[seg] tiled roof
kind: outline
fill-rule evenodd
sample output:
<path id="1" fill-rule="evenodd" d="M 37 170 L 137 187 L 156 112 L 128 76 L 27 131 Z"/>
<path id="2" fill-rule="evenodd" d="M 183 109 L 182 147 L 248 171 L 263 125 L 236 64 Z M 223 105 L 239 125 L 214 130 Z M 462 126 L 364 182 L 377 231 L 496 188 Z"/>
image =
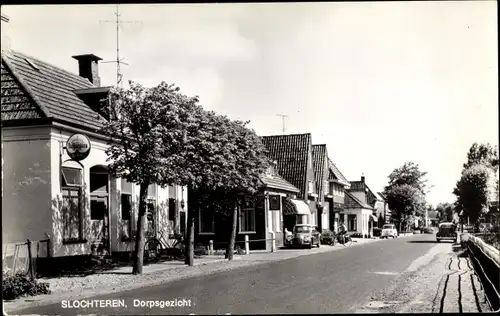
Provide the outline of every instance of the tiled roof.
<path id="1" fill-rule="evenodd" d="M 328 158 L 328 164 L 330 171 L 329 181 L 330 180 L 337 180 L 342 183 L 346 185 L 350 185 L 350 183 L 346 178 L 340 171 L 330 158 Z"/>
<path id="2" fill-rule="evenodd" d="M 325 169 L 325 165 L 327 157 L 327 150 L 326 145 L 322 144 L 323 145 L 312 145 L 312 153 L 314 173 L 315 174 L 316 188 L 318 194 L 321 198 L 323 196 L 324 186 L 324 182 L 327 178 L 327 174 L 324 174 L 329 171 Z"/>
<path id="3" fill-rule="evenodd" d="M 275 189 L 289 192 L 298 193 L 300 190 L 291 184 L 279 175 L 265 175 L 260 178 L 261 180 L 264 184 L 266 188 Z"/>
<path id="4" fill-rule="evenodd" d="M 307 170 L 308 166 L 309 150 L 311 147 L 311 134 L 294 134 L 292 135 L 283 135 L 263 136 L 262 141 L 268 152 L 267 154 L 269 159 L 277 162 L 277 171 L 281 176 L 300 190 L 298 198 L 303 199 L 307 190 Z"/>
<path id="5" fill-rule="evenodd" d="M 2 55 L 2 62 L 6 67 L 14 76 L 29 96 L 36 104 L 45 117 L 51 117 L 72 124 L 76 124 L 95 131 L 101 128 L 104 121 L 103 117 L 94 111 L 77 96 L 73 91 L 79 89 L 86 89 L 95 87 L 87 79 L 59 68 L 37 59 L 15 51 L 10 51 Z"/>
<path id="6" fill-rule="evenodd" d="M 349 191 L 345 191 L 345 195 L 346 199 L 345 200 L 345 204 L 346 208 L 357 208 L 374 209 L 373 207 L 362 201 L 356 197 L 351 193 Z"/>

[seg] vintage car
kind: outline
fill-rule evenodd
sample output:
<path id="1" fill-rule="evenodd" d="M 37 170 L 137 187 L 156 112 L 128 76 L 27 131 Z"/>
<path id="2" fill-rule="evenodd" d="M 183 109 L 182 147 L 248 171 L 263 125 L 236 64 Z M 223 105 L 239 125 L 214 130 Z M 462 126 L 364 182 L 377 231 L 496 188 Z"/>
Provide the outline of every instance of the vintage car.
<path id="1" fill-rule="evenodd" d="M 448 222 L 444 222 L 439 224 L 438 232 L 436 234 L 436 239 L 438 243 L 442 240 L 452 240 L 456 241 L 457 239 L 457 235 L 456 226 L 454 223 Z"/>
<path id="2" fill-rule="evenodd" d="M 396 228 L 394 224 L 385 224 L 382 228 L 382 230 L 380 238 L 387 238 L 389 237 L 396 238 L 398 237 L 398 233 Z"/>
<path id="3" fill-rule="evenodd" d="M 320 233 L 317 227 L 313 225 L 307 224 L 299 224 L 294 227 L 292 234 L 288 236 L 285 240 L 285 245 L 293 247 L 306 247 L 311 248 L 314 246 L 320 247 Z"/>

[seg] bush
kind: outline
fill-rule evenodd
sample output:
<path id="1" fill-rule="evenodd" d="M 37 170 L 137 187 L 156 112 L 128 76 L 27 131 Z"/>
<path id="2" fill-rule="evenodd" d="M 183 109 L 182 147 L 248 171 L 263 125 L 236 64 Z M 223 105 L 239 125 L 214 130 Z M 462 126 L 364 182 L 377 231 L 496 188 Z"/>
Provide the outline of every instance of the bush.
<path id="1" fill-rule="evenodd" d="M 327 245 L 331 245 L 334 244 L 335 238 L 335 236 L 333 232 L 329 230 L 323 230 L 322 235 L 321 233 L 320 240 L 321 244 Z"/>
<path id="2" fill-rule="evenodd" d="M 377 227 L 373 228 L 373 236 L 376 237 L 380 237 L 381 235 L 382 229 Z"/>
<path id="3" fill-rule="evenodd" d="M 2 291 L 3 299 L 8 300 L 12 300 L 16 299 L 20 297 L 29 296 L 33 296 L 43 294 L 50 294 L 49 283 L 43 282 L 39 282 L 35 279 L 36 280 L 31 280 L 28 276 L 21 273 L 14 275 L 4 275 L 4 279 L 2 283 Z"/>

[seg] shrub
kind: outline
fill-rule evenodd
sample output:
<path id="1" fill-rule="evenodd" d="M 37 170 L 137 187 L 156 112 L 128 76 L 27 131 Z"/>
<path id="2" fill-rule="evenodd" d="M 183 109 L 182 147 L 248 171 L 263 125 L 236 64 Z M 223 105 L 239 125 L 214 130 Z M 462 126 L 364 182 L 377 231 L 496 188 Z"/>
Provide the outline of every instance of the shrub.
<path id="1" fill-rule="evenodd" d="M 8 300 L 13 300 L 25 296 L 33 296 L 43 294 L 50 294 L 49 283 L 43 282 L 39 282 L 35 279 L 31 280 L 28 276 L 20 273 L 13 275 L 4 275 L 4 279 L 2 283 L 2 291 L 3 299 Z"/>
<path id="2" fill-rule="evenodd" d="M 373 236 L 376 237 L 380 237 L 381 235 L 382 229 L 377 227 L 373 228 Z"/>
<path id="3" fill-rule="evenodd" d="M 323 230 L 322 235 L 321 233 L 320 240 L 321 244 L 330 245 L 334 243 L 335 237 L 334 233 L 332 231 L 328 230 Z"/>

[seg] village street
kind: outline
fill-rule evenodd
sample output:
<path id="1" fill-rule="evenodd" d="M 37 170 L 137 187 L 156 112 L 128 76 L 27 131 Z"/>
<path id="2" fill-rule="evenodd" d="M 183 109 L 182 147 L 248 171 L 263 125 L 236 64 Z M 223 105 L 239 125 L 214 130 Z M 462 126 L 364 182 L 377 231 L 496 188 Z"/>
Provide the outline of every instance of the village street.
<path id="1" fill-rule="evenodd" d="M 409 304 L 413 306 L 416 298 L 424 296 L 436 296 L 440 280 L 445 271 L 441 268 L 452 254 L 453 243 L 435 243 L 435 235 L 414 235 L 393 240 L 383 240 L 354 246 L 336 251 L 326 252 L 200 277 L 183 280 L 166 284 L 91 298 L 92 299 L 123 299 L 127 307 L 109 308 L 63 309 L 61 303 L 10 312 L 9 314 L 41 314 L 50 315 L 103 314 L 125 315 L 152 314 L 220 314 L 301 313 L 320 313 L 379 312 L 385 307 L 372 300 L 382 297 L 385 302 L 399 302 L 398 308 L 405 310 Z M 176 299 L 191 302 L 191 307 L 133 307 L 134 300 L 151 301 L 172 301 Z M 420 300 L 428 303 L 419 305 L 420 311 L 439 311 L 439 306 L 433 306 L 432 301 Z M 453 302 L 444 308 L 450 311 L 459 311 L 458 301 Z M 426 275 L 422 277 L 415 273 L 423 269 L 428 271 Z M 446 295 L 450 298 L 458 297 L 456 293 Z M 473 297 L 473 293 L 467 293 L 467 300 Z M 429 269 L 436 272 L 436 275 L 429 275 Z M 469 308 L 475 308 L 475 304 L 468 304 Z M 442 297 L 437 294 L 437 302 Z M 434 268 L 432 263 L 440 264 Z M 462 269 L 468 265 L 462 263 Z M 413 307 L 412 311 L 418 311 Z"/>

